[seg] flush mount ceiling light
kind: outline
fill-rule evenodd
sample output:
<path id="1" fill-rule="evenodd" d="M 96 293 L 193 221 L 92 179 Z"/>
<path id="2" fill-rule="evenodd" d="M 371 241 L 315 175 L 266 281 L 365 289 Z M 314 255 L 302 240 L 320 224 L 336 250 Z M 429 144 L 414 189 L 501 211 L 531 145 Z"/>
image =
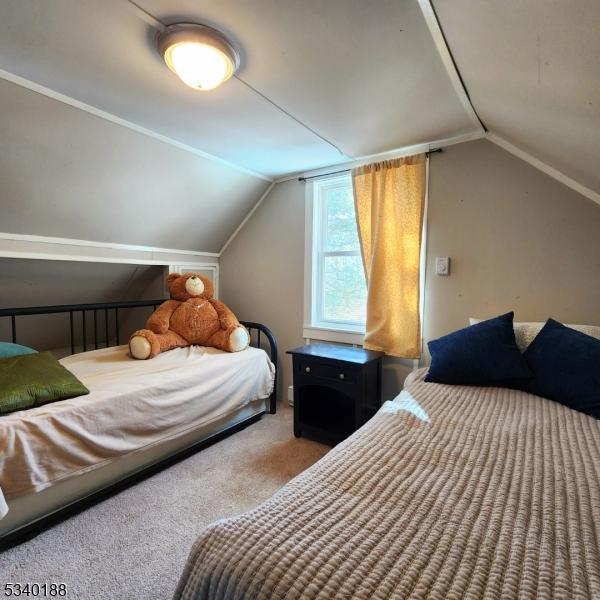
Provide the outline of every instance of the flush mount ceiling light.
<path id="1" fill-rule="evenodd" d="M 230 42 L 219 31 L 204 25 L 184 23 L 167 26 L 165 30 L 159 33 L 157 39 L 158 50 L 169 68 L 180 77 L 183 82 L 194 89 L 204 91 L 213 89 L 233 76 L 239 66 L 240 58 L 238 53 Z"/>

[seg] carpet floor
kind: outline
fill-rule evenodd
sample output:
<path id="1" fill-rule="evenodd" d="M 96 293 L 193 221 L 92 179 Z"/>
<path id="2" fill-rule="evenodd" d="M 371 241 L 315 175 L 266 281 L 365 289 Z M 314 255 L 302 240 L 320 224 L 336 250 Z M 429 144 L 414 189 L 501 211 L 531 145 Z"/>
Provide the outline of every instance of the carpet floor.
<path id="1" fill-rule="evenodd" d="M 191 546 L 202 529 L 214 520 L 236 515 L 255 507 L 270 496 L 292 478 L 310 466 L 328 451 L 327 447 L 312 441 L 294 438 L 292 432 L 292 410 L 287 405 L 279 408 L 277 415 L 266 415 L 258 422 L 65 521 L 25 543 L 0 554 L 0 594 L 6 582 L 58 582 L 67 584 L 68 600 L 159 600 L 171 598 Z"/>

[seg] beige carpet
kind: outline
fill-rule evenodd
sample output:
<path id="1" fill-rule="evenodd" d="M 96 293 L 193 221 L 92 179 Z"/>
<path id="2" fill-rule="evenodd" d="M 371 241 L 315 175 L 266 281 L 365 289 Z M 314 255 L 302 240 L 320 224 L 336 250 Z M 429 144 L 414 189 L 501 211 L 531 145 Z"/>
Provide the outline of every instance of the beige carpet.
<path id="1" fill-rule="evenodd" d="M 275 416 L 266 415 L 258 422 L 239 432 L 41 534 L 33 540 L 0 554 L 0 594 L 6 582 L 62 582 L 68 584 L 68 600 L 158 600 L 171 598 L 190 548 L 198 533 L 213 520 L 238 514 L 254 507 L 271 495 L 289 480 L 318 460 L 329 448 L 312 441 L 294 438 L 292 432 L 292 410 L 284 405 Z"/>

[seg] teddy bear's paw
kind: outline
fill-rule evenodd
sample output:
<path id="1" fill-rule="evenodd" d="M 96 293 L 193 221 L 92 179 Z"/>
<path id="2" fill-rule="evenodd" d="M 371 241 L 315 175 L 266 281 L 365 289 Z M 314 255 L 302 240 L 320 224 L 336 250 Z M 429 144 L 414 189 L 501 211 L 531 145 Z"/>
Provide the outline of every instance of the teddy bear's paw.
<path id="1" fill-rule="evenodd" d="M 151 351 L 151 344 L 145 337 L 136 335 L 132 337 L 129 343 L 130 352 L 133 357 L 137 359 L 143 360 L 149 358 Z"/>
<path id="2" fill-rule="evenodd" d="M 232 352 L 238 352 L 244 350 L 249 344 L 249 335 L 246 329 L 240 326 L 235 329 L 230 335 L 229 340 Z"/>

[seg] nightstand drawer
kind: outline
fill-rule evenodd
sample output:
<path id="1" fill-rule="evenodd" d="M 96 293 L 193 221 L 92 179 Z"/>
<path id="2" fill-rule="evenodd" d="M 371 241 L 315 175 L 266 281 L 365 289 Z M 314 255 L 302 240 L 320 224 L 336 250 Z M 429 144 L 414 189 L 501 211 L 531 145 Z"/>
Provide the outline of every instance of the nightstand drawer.
<path id="1" fill-rule="evenodd" d="M 312 377 L 339 383 L 355 384 L 357 381 L 357 370 L 351 367 L 347 368 L 345 365 L 337 366 L 329 364 L 317 362 L 311 360 L 307 361 L 299 361 L 299 366 L 301 374 L 306 377 Z"/>

